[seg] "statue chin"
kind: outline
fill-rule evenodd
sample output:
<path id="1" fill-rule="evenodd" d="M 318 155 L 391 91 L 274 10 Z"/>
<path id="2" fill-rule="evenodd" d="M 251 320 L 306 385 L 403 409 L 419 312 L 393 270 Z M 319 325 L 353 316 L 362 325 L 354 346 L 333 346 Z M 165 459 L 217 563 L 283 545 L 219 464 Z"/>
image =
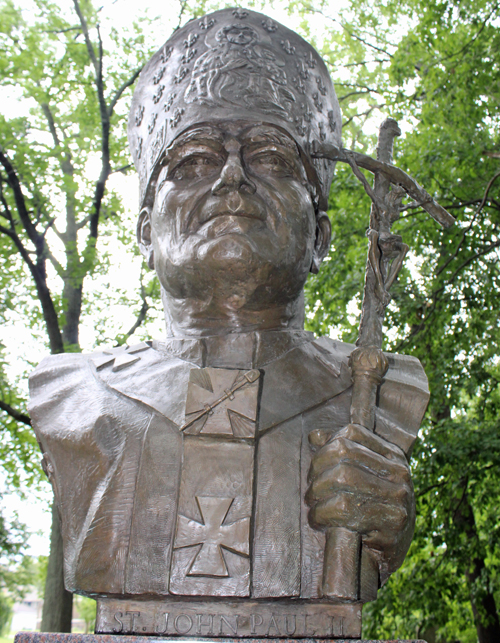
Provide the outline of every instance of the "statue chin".
<path id="1" fill-rule="evenodd" d="M 246 234 L 239 232 L 229 232 L 211 239 L 210 239 L 198 246 L 197 251 L 197 261 L 203 262 L 207 269 L 211 269 L 219 267 L 226 271 L 229 268 L 238 272 L 241 270 L 250 271 L 255 264 L 260 265 L 266 262 L 257 244 Z"/>
<path id="2" fill-rule="evenodd" d="M 155 266 L 159 280 L 168 297 L 177 300 L 185 299 L 201 310 L 214 307 L 215 301 L 221 309 L 249 307 L 254 310 L 289 304 L 299 298 L 306 280 L 311 259 L 307 251 L 303 257 L 298 257 L 287 248 L 280 247 L 265 228 L 255 230 L 254 234 L 229 232 L 216 237 L 202 238 L 197 234 L 186 240 L 182 246 L 182 252 L 170 253 L 155 249 Z"/>

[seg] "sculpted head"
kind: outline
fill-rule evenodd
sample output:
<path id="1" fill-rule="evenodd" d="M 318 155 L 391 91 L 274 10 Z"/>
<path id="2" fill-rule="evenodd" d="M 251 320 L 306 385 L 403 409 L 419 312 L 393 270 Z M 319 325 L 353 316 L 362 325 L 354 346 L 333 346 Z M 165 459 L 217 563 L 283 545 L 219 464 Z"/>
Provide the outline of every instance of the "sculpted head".
<path id="1" fill-rule="evenodd" d="M 162 289 L 170 333 L 205 334 L 269 328 L 300 328 L 303 321 L 303 304 L 301 294 L 309 271 L 317 272 L 330 244 L 330 223 L 324 211 L 333 172 L 332 162 L 311 157 L 312 141 L 330 139 L 338 146 L 340 133 L 340 112 L 328 73 L 317 53 L 299 36 L 256 12 L 228 9 L 191 22 L 176 33 L 152 59 L 143 72 L 134 98 L 129 125 L 129 139 L 141 181 L 141 211 L 138 224 L 138 244 L 150 267 L 156 270 Z"/>

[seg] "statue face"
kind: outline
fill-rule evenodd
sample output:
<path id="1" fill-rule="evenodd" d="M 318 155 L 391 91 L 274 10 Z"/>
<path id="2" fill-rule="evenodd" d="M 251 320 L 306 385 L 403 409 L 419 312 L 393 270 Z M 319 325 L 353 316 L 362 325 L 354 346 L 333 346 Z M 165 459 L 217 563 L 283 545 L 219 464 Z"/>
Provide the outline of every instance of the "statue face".
<path id="1" fill-rule="evenodd" d="M 255 310 L 286 304 L 297 299 L 303 287 L 315 253 L 324 254 L 328 248 L 329 229 L 317 234 L 317 223 L 311 193 L 299 151 L 293 139 L 276 127 L 268 125 L 234 122 L 195 126 L 179 137 L 163 162 L 156 185 L 154 208 L 142 212 L 139 224 L 139 241 L 143 253 L 149 257 L 167 294 L 175 299 L 193 299 L 204 303 L 205 308 L 239 309 L 245 307 Z"/>

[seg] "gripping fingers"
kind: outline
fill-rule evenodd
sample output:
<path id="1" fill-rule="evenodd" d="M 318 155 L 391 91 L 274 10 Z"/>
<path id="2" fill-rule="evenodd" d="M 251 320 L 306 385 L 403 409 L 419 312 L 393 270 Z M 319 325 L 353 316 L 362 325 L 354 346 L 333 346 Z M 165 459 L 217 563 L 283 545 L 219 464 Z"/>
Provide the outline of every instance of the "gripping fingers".
<path id="1" fill-rule="evenodd" d="M 406 465 L 407 461 L 403 451 L 397 446 L 392 444 L 359 424 L 349 424 L 335 434 L 335 437 L 344 437 L 350 440 L 368 448 L 372 451 L 390 460 L 394 460 Z"/>
<path id="2" fill-rule="evenodd" d="M 411 488 L 407 483 L 399 481 L 395 482 L 389 479 L 379 477 L 352 463 L 341 462 L 334 467 L 324 470 L 311 484 L 306 495 L 306 502 L 311 506 L 316 503 L 328 499 L 334 492 L 345 491 L 354 491 L 371 497 L 375 500 L 379 499 L 391 502 L 406 503 L 411 495 Z"/>
<path id="3" fill-rule="evenodd" d="M 394 505 L 390 503 L 375 501 L 371 497 L 367 497 L 363 494 L 342 491 L 335 494 L 327 500 L 320 502 L 310 510 L 309 519 L 312 527 L 318 529 L 335 526 L 342 527 L 363 534 L 368 534 L 373 531 L 382 532 L 387 531 L 387 535 L 392 533 L 395 539 L 406 525 L 408 518 L 408 511 L 399 504 Z"/>
<path id="4" fill-rule="evenodd" d="M 327 443 L 313 458 L 309 473 L 309 481 L 314 480 L 327 470 L 333 468 L 342 462 L 346 462 L 366 469 L 380 478 L 386 478 L 391 481 L 402 481 L 410 484 L 410 473 L 407 463 L 391 460 L 365 446 L 337 434 L 334 438 Z"/>

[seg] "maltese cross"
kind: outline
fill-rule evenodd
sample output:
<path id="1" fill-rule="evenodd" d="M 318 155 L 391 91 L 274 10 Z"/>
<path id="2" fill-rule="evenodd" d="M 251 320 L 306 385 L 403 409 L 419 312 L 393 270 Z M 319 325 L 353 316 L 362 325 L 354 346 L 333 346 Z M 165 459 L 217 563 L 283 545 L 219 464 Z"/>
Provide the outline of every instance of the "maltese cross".
<path id="1" fill-rule="evenodd" d="M 178 518 L 175 548 L 201 546 L 187 572 L 188 576 L 228 577 L 229 575 L 223 551 L 225 549 L 245 557 L 249 556 L 249 536 L 250 518 L 246 517 L 229 524 L 224 523 L 234 498 L 206 497 L 196 496 L 196 500 L 202 519 L 202 523 L 179 514 Z"/>

